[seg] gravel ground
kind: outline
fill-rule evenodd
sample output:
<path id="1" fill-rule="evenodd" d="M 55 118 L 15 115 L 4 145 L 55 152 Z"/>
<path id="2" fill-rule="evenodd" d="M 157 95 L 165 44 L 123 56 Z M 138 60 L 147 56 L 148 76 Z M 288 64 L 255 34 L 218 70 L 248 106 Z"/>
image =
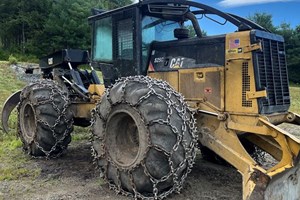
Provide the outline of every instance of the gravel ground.
<path id="1" fill-rule="evenodd" d="M 23 81 L 27 83 L 37 80 L 39 80 L 41 75 L 40 72 L 39 68 L 38 70 L 39 65 L 35 64 L 26 63 L 22 64 L 21 62 L 21 64 L 11 65 L 10 66 L 15 72 L 19 80 Z M 33 70 L 32 73 L 25 73 L 26 71 L 26 69 L 31 69 Z"/>

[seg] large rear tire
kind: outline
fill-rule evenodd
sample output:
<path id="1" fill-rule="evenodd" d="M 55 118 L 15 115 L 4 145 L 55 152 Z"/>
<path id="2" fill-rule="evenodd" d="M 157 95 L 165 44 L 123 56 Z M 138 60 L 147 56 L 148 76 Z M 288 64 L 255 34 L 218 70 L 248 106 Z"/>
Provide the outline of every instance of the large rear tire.
<path id="1" fill-rule="evenodd" d="M 195 133 L 195 121 L 182 96 L 175 91 L 165 82 L 152 79 L 148 77 L 140 76 L 122 78 L 106 92 L 101 101 L 93 111 L 92 124 L 92 139 L 93 153 L 95 161 L 100 168 L 104 177 L 108 182 L 111 188 L 117 192 L 137 198 L 150 197 L 156 199 L 160 199 L 165 197 L 174 191 L 180 191 L 183 183 L 187 175 L 191 170 L 194 160 L 196 154 L 195 149 L 196 138 Z"/>
<path id="2" fill-rule="evenodd" d="M 20 102 L 18 106 L 18 133 L 23 143 L 23 148 L 29 155 L 36 156 L 57 157 L 66 149 L 71 140 L 71 133 L 73 129 L 73 118 L 67 93 L 62 90 L 56 83 L 51 80 L 42 80 L 30 84 L 23 89 L 20 96 Z"/>

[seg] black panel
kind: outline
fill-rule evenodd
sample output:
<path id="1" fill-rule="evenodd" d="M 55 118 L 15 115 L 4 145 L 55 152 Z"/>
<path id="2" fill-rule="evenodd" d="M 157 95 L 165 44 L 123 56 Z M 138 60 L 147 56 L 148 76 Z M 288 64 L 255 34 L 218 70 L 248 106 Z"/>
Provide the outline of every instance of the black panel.
<path id="1" fill-rule="evenodd" d="M 215 66 L 225 66 L 225 35 L 221 35 L 223 36 L 218 36 L 201 38 L 197 38 L 164 42 L 154 42 L 152 46 L 151 53 L 151 64 L 154 68 L 154 71 L 167 71 L 178 70 L 178 68 L 193 68 Z"/>
<path id="2" fill-rule="evenodd" d="M 118 79 L 118 74 L 116 68 L 114 68 L 112 64 L 102 63 L 96 63 L 98 64 L 97 68 L 99 69 L 100 68 L 102 72 L 103 78 L 104 83 L 105 87 L 108 87 L 115 83 L 115 80 Z"/>
<path id="3" fill-rule="evenodd" d="M 257 90 L 261 90 L 266 89 L 268 97 L 259 99 L 258 101 L 261 114 L 265 114 L 277 112 L 284 112 L 288 110 L 290 105 L 290 100 L 289 87 L 287 67 L 285 50 L 284 41 L 282 37 L 274 34 L 257 31 L 252 31 L 252 42 L 256 42 L 261 41 L 263 49 L 263 51 L 253 53 L 255 71 L 256 79 L 256 86 Z"/>
<path id="4" fill-rule="evenodd" d="M 63 50 L 55 52 L 56 53 L 51 54 L 40 59 L 40 68 L 43 70 L 49 68 L 57 67 L 58 66 L 62 67 L 63 66 L 68 68 L 68 63 L 69 61 L 72 65 L 72 67 L 75 67 L 79 65 L 89 63 L 89 55 L 88 51 L 81 50 L 75 49 L 63 49 Z"/>

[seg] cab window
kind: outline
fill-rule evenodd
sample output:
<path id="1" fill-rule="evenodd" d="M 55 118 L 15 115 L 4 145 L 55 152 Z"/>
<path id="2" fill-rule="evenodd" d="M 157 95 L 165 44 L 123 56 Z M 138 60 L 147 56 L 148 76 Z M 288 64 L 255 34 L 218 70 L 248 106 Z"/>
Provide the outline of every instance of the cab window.
<path id="1" fill-rule="evenodd" d="M 144 16 L 142 22 L 142 48 L 143 62 L 143 66 L 145 67 L 147 60 L 148 53 L 149 49 L 149 47 L 152 41 L 168 41 L 176 39 L 174 36 L 174 29 L 179 28 L 180 26 L 178 22 L 165 20 L 159 18 L 148 16 Z"/>
<path id="2" fill-rule="evenodd" d="M 107 17 L 109 18 L 104 18 L 99 20 L 95 22 L 94 37 L 93 59 L 93 60 L 98 61 L 108 62 L 112 62 L 113 58 L 112 43 L 112 21 L 111 17 Z"/>

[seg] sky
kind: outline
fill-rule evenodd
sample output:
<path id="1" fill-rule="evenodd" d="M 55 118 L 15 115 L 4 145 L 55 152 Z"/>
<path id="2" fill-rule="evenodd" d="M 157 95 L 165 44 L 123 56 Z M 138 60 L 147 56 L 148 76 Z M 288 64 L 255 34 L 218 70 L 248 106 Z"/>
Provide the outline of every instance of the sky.
<path id="1" fill-rule="evenodd" d="M 273 19 L 273 25 L 278 26 L 283 22 L 290 23 L 291 27 L 294 28 L 298 25 L 300 25 L 300 0 L 196 0 L 200 3 L 206 4 L 212 7 L 214 7 L 224 12 L 232 13 L 246 18 L 247 17 L 253 15 L 257 12 L 262 13 L 267 13 L 272 15 Z M 211 34 L 215 34 L 222 31 L 217 28 L 212 28 L 212 30 L 208 30 Z M 204 22 L 204 30 L 207 28 Z"/>
<path id="2" fill-rule="evenodd" d="M 218 9 L 222 11 L 238 15 L 246 18 L 249 16 L 253 15 L 257 12 L 271 14 L 273 18 L 273 25 L 278 26 L 283 22 L 290 23 L 291 27 L 294 28 L 298 25 L 300 25 L 300 0 L 192 0 L 204 4 L 205 4 Z M 223 27 L 219 25 L 213 26 L 209 26 L 213 23 L 208 23 L 208 20 L 204 19 L 200 21 L 200 25 L 202 24 L 203 29 L 210 34 L 214 34 L 223 33 L 229 31 L 233 31 L 237 29 L 232 26 L 227 26 L 223 28 L 226 30 L 222 30 Z"/>

